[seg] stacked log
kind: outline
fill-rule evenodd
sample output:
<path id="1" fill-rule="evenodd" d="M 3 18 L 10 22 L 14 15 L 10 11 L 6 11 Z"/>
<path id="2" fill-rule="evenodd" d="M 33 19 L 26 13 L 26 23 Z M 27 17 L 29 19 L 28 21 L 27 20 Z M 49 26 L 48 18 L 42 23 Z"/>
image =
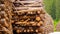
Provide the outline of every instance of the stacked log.
<path id="1" fill-rule="evenodd" d="M 5 2 L 4 0 L 0 0 L 0 34 L 12 34 L 12 26 L 10 20 L 10 18 L 8 14 L 9 12 L 8 11 L 10 10 L 7 9 L 8 7 L 6 9 Z"/>
<path id="2" fill-rule="evenodd" d="M 48 34 L 48 33 L 53 31 L 53 21 L 49 15 L 47 14 L 43 8 L 43 2 L 42 4 L 41 0 L 39 1 L 41 2 L 34 0 L 36 1 L 32 0 L 34 1 L 30 0 L 19 0 L 11 2 L 13 3 L 12 19 L 11 18 L 12 22 L 13 30 L 14 34 L 16 33 L 17 34 L 25 34 L 23 33 L 30 34 Z"/>
<path id="3" fill-rule="evenodd" d="M 6 21 L 4 23 L 6 22 L 6 23 L 9 23 L 5 25 L 4 28 L 6 25 L 9 25 L 8 30 L 11 31 L 8 34 L 48 34 L 48 33 L 53 32 L 53 21 L 49 14 L 49 15 L 45 11 L 43 7 L 43 3 L 42 3 L 42 0 L 40 0 L 38 1 L 38 0 L 6 0 L 4 1 L 5 4 L 4 5 L 5 5 L 5 8 L 4 9 L 6 10 L 4 11 L 5 12 L 4 15 L 6 15 L 4 16 Z M 10 22 L 7 22 L 7 20 Z M 8 19 L 6 20 L 6 19 Z M 7 15 L 7 16 L 6 16 Z M 5 16 L 6 16 L 6 17 Z M 13 31 L 13 32 L 12 32 Z"/>

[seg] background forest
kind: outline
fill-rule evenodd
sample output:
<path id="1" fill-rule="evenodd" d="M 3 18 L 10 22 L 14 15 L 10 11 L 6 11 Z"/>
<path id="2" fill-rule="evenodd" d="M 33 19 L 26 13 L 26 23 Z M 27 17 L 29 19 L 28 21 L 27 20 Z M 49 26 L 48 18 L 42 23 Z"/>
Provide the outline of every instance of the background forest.
<path id="1" fill-rule="evenodd" d="M 54 25 L 56 26 L 58 22 L 59 20 L 60 22 L 60 0 L 44 0 L 44 2 L 45 10 L 51 15 L 54 20 Z"/>

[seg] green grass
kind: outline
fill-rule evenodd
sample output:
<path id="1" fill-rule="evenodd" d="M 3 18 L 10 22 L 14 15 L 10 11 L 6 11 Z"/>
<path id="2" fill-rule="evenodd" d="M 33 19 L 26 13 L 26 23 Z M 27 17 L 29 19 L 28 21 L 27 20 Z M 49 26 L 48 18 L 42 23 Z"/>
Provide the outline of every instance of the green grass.
<path id="1" fill-rule="evenodd" d="M 54 31 L 56 31 L 56 25 L 57 25 L 59 20 L 54 20 Z"/>

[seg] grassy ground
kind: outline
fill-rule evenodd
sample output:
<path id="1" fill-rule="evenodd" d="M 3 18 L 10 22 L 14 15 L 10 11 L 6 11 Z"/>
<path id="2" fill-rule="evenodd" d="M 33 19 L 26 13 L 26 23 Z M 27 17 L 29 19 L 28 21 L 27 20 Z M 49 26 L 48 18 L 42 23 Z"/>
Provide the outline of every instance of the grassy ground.
<path id="1" fill-rule="evenodd" d="M 54 31 L 56 31 L 56 25 L 57 25 L 59 20 L 54 20 Z"/>

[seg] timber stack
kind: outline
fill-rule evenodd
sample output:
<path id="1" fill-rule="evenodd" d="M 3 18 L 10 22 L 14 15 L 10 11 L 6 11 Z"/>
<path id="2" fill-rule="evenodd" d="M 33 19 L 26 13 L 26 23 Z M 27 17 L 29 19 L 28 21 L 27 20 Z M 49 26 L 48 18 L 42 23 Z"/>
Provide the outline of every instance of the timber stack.
<path id="1" fill-rule="evenodd" d="M 12 28 L 12 26 L 10 20 L 10 18 L 8 14 L 9 14 L 9 10 L 8 7 L 5 6 L 6 2 L 4 0 L 0 0 L 0 34 L 13 34 L 12 31 L 13 33 Z M 8 5 L 8 4 L 7 3 L 7 5 Z"/>
<path id="2" fill-rule="evenodd" d="M 4 27 L 7 28 L 9 30 L 8 34 L 48 34 L 48 33 L 53 32 L 53 21 L 49 14 L 49 15 L 45 11 L 43 7 L 43 3 L 42 0 L 39 0 L 39 1 L 38 0 L 4 0 L 4 5 L 3 6 L 5 6 L 5 8 L 3 8 L 2 10 L 0 10 L 0 14 L 2 14 L 3 13 L 4 15 L 0 15 L 0 21 L 1 21 L 0 23 L 3 21 L 3 24 L 5 24 L 5 26 L 1 24 L 1 27 Z M 4 11 L 2 11 L 4 9 Z M 0 3 L 1 3 L 1 0 Z M 4 16 L 4 19 L 3 19 Z M 4 21 L 4 20 L 6 20 Z M 8 25 L 8 26 L 7 26 Z"/>

